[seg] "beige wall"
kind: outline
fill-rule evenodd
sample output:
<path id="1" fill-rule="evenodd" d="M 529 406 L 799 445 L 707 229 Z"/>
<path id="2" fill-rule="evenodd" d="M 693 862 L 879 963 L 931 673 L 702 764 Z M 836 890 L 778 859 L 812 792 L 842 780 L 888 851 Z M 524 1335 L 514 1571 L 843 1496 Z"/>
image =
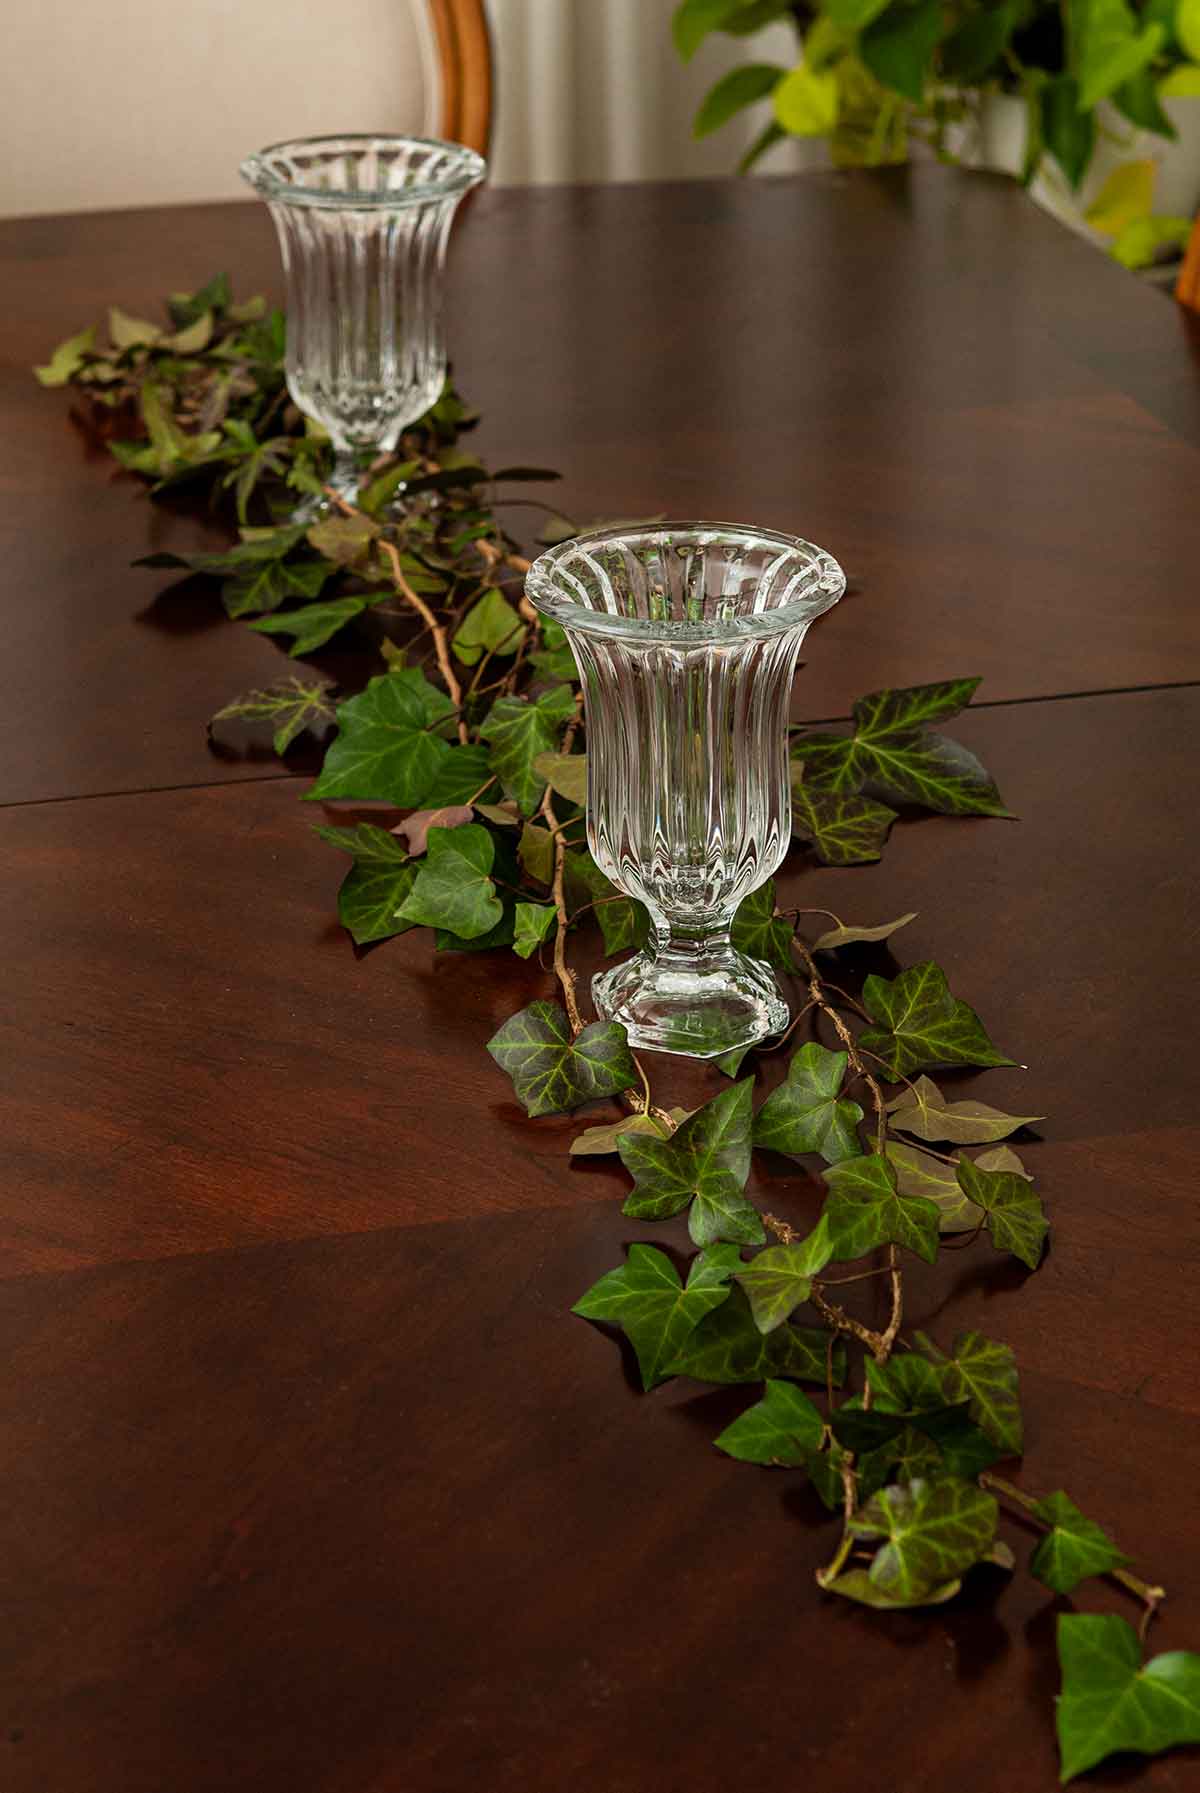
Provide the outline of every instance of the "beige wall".
<path id="1" fill-rule="evenodd" d="M 6 0 L 0 67 L 0 216 L 201 200 L 248 194 L 237 174 L 238 161 L 249 151 L 288 136 L 345 129 L 422 129 L 426 124 L 421 45 L 408 0 L 173 0 Z"/>

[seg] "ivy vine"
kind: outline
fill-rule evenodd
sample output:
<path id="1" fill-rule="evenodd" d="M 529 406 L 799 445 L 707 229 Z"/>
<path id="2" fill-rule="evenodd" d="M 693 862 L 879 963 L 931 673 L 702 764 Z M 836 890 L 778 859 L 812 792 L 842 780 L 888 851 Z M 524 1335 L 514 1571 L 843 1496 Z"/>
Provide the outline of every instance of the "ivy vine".
<path id="1" fill-rule="evenodd" d="M 570 1152 L 617 1155 L 631 1182 L 623 1213 L 645 1223 L 685 1222 L 691 1257 L 642 1241 L 580 1297 L 573 1312 L 625 1336 L 647 1392 L 673 1377 L 754 1387 L 756 1395 L 713 1445 L 738 1463 L 803 1470 L 838 1528 L 816 1582 L 825 1593 L 883 1611 L 944 1604 L 980 1569 L 1014 1570 L 1010 1523 L 1038 1534 L 1027 1571 L 1064 1599 L 1088 1578 L 1106 1578 L 1137 1603 L 1141 1618 L 1059 1611 L 1057 1727 L 1063 1782 L 1122 1749 L 1150 1754 L 1200 1739 L 1200 1653 L 1145 1654 L 1146 1631 L 1165 1594 L 1064 1490 L 1035 1496 L 999 1472 L 1025 1448 L 1017 1365 L 1009 1346 L 973 1330 L 942 1344 L 905 1326 L 905 1262 L 992 1249 L 1037 1270 L 1049 1231 L 1041 1200 L 1012 1140 L 1043 1118 L 952 1097 L 928 1073 L 1014 1064 L 934 961 L 856 982 L 856 948 L 894 938 L 915 916 L 865 925 L 779 903 L 773 881 L 746 899 L 735 921 L 734 942 L 793 981 L 795 1015 L 784 1039 L 714 1061 L 729 1082 L 695 1112 L 662 1108 L 620 1025 L 584 1018 L 569 953 L 578 931 L 596 927 L 607 955 L 644 941 L 646 912 L 608 883 L 587 852 L 585 718 L 573 660 L 562 631 L 528 604 L 518 535 L 500 519 L 517 503 L 539 510 L 543 543 L 568 538 L 578 525 L 511 488 L 556 477 L 544 468 L 488 469 L 462 445 L 474 419 L 451 385 L 392 455 L 366 468 L 353 506 L 327 492 L 329 443 L 290 403 L 284 378 L 285 318 L 258 298 L 237 304 L 225 274 L 195 292 L 171 296 L 161 325 L 110 309 L 105 336 L 90 327 L 59 346 L 36 377 L 80 396 L 79 420 L 157 494 L 185 488 L 232 509 L 237 536 L 219 553 L 148 556 L 136 564 L 218 579 L 225 612 L 304 658 L 352 635 L 375 656 L 376 672 L 356 691 L 307 666 L 225 704 L 208 726 L 266 731 L 280 756 L 305 737 L 326 750 L 305 800 L 326 806 L 315 834 L 351 859 L 337 899 L 340 918 L 358 948 L 425 926 L 437 951 L 505 949 L 546 962 L 559 991 L 508 1019 L 487 1046 L 531 1118 L 617 1100 L 625 1112 L 582 1129 Z M 847 733 L 797 731 L 792 747 L 795 853 L 811 862 L 842 867 L 877 860 L 904 813 L 1008 817 L 994 780 L 971 752 L 938 728 L 967 706 L 979 681 L 967 678 L 863 696 Z M 807 1232 L 757 1208 L 746 1194 L 754 1151 L 779 1155 L 819 1175 L 827 1193 Z M 790 1050 L 784 1079 L 758 1105 L 752 1057 Z M 862 1283 L 883 1289 L 883 1319 L 865 1320 L 844 1291 Z M 327 494 L 329 508 L 310 525 L 292 521 L 298 498 Z"/>

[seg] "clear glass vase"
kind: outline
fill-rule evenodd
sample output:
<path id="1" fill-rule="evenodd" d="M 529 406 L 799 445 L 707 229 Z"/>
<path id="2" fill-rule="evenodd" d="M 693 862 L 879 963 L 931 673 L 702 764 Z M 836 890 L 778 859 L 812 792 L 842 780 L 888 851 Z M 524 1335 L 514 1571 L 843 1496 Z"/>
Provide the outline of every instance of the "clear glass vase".
<path id="1" fill-rule="evenodd" d="M 459 201 L 487 172 L 482 158 L 462 145 L 408 137 L 353 135 L 299 140 L 272 145 L 243 161 L 240 172 L 267 204 L 277 229 L 287 283 L 286 385 L 296 405 L 327 430 L 336 453 L 331 488 L 351 501 L 357 490 L 359 460 L 394 450 L 402 431 L 421 417 L 439 396 L 447 370 L 442 321 L 442 278 L 449 229 Z"/>
<path id="2" fill-rule="evenodd" d="M 690 523 L 599 530 L 574 539 L 538 558 L 527 578 L 527 591 L 537 609 L 566 629 L 585 693 L 588 760 L 587 840 L 597 865 L 621 890 L 645 904 L 653 926 L 646 949 L 593 979 L 593 999 L 601 1016 L 624 1023 L 632 1045 L 706 1058 L 757 1042 L 787 1026 L 788 1008 L 769 966 L 735 949 L 730 930 L 738 905 L 777 869 L 789 846 L 791 813 L 787 739 L 788 703 L 799 649 L 811 622 L 838 602 L 845 576 L 828 554 L 801 539 L 735 526 Z"/>

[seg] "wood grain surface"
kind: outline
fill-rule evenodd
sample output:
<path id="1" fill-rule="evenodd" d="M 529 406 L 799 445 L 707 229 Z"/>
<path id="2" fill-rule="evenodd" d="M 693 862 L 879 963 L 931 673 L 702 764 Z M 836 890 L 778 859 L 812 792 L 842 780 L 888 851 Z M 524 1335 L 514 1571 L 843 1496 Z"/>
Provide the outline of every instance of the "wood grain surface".
<path id="1" fill-rule="evenodd" d="M 567 1309 L 634 1237 L 683 1248 L 684 1228 L 625 1221 L 613 1162 L 569 1163 L 571 1135 L 611 1109 L 529 1123 L 483 1045 L 504 1016 L 551 985 L 535 962 L 431 954 L 425 933 L 356 955 L 333 914 L 343 860 L 315 839 L 296 778 L 206 753 L 207 710 L 282 662 L 266 641 L 220 622 L 195 585 L 162 599 L 130 557 L 204 528 L 157 510 L 93 459 L 23 367 L 114 298 L 134 309 L 227 265 L 245 290 L 274 282 L 274 247 L 253 206 L 0 225 L 11 314 L 0 393 L 23 443 L 0 475 L 10 583 L 0 807 L 6 1000 L 0 1007 L 0 1381 L 4 1413 L 0 1511 L 0 1783 L 7 1793 L 700 1793 L 811 1783 L 833 1793 L 1051 1793 L 1056 1600 L 1028 1576 L 982 1572 L 935 1614 L 876 1616 L 820 1596 L 811 1579 L 833 1536 L 802 1476 L 732 1464 L 709 1442 L 754 1395 L 678 1381 L 641 1396 L 620 1344 Z M 982 1245 L 909 1275 L 908 1326 L 983 1328 L 1016 1348 L 1027 1408 L 1026 1487 L 1066 1488 L 1169 1593 L 1155 1645 L 1200 1648 L 1200 1569 L 1192 1492 L 1200 1475 L 1194 1024 L 1200 913 L 1193 789 L 1200 716 L 1199 342 L 1189 319 L 1054 227 L 1008 187 L 931 170 L 849 179 L 483 194 L 454 245 L 453 346 L 490 455 L 569 468 L 561 502 L 583 515 L 692 509 L 805 530 L 840 553 L 863 587 L 809 637 L 799 709 L 833 717 L 870 686 L 981 672 L 993 702 L 949 726 L 985 759 L 1020 822 L 906 821 L 874 868 L 787 870 L 786 897 L 868 923 L 920 912 L 890 944 L 854 954 L 849 980 L 933 956 L 1024 1069 L 948 1078 L 955 1090 L 1049 1117 L 1019 1141 L 1055 1228 L 1038 1274 Z M 1087 1783 L 1187 1793 L 1200 1771 L 1196 1749 L 1144 1766 L 1122 1757 Z M 756 1193 L 799 1225 L 815 1213 L 820 1187 L 779 1158 L 757 1156 Z M 716 1071 L 653 1057 L 656 1097 L 692 1105 L 723 1085 Z M 1119 1608 L 1121 1595 L 1092 1582 L 1079 1603 Z"/>
<path id="2" fill-rule="evenodd" d="M 1200 558 L 1200 320 L 1071 238 L 1007 182 L 928 168 L 778 181 L 483 192 L 458 231 L 451 254 L 449 339 L 460 385 L 485 416 L 478 443 L 493 463 L 551 465 L 566 476 L 546 496 L 581 518 L 663 514 L 752 522 L 802 533 L 836 553 L 863 588 L 829 618 L 822 681 L 809 714 L 839 716 L 863 690 L 978 671 L 985 700 L 1120 688 L 1200 677 L 1200 608 L 1192 600 Z M 34 384 L 28 367 L 115 299 L 137 314 L 222 266 L 242 291 L 280 292 L 277 251 L 265 209 L 253 203 L 0 223 L 0 258 L 9 316 L 0 359 L 0 409 L 10 446 L 1 477 L 3 553 L 12 592 L 6 631 L 7 702 L 0 726 L 0 802 L 262 776 L 262 765 L 212 760 L 200 724 L 218 706 L 280 665 L 270 642 L 223 622 L 210 588 L 128 564 L 147 550 L 198 546 L 202 526 L 173 515 L 63 425 L 69 401 Z"/>

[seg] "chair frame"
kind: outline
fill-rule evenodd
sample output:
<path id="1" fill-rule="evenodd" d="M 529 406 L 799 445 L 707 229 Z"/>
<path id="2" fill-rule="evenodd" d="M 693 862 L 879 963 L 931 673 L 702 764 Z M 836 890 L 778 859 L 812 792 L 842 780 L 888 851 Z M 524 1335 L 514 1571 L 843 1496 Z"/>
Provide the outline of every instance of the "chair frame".
<path id="1" fill-rule="evenodd" d="M 1200 312 L 1200 214 L 1194 223 L 1183 263 L 1175 289 L 1175 297 L 1180 303 Z"/>
<path id="2" fill-rule="evenodd" d="M 483 0 L 428 0 L 428 8 L 437 44 L 441 83 L 440 135 L 487 155 L 491 139 L 494 90 L 493 58 L 491 36 Z"/>

